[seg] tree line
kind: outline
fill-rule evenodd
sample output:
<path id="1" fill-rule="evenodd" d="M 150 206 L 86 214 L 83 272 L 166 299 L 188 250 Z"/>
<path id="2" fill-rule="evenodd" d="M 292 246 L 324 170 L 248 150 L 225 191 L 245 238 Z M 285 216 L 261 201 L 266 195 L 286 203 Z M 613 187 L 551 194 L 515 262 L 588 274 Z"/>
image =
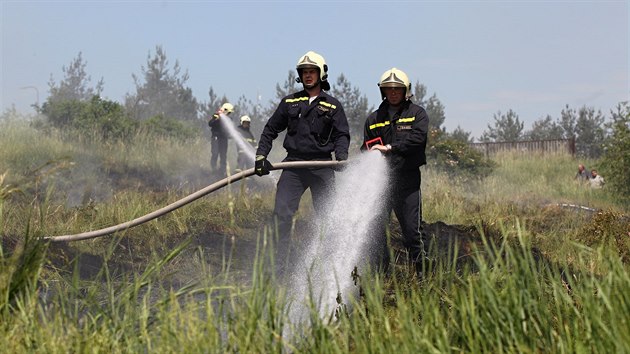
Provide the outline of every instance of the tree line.
<path id="1" fill-rule="evenodd" d="M 206 101 L 199 101 L 187 85 L 189 74 L 182 70 L 178 61 L 171 65 L 163 48 L 157 45 L 154 53 L 148 53 L 146 66 L 141 66 L 141 74 L 132 74 L 136 92 L 127 93 L 120 108 L 131 118 L 137 121 L 173 119 L 188 122 L 197 122 L 214 113 L 217 107 L 229 99 L 224 95 L 219 97 L 210 85 Z M 600 157 L 602 150 L 601 144 L 611 133 L 611 128 L 616 114 L 623 114 L 623 106 L 617 107 L 617 112 L 611 112 L 611 119 L 607 120 L 602 111 L 586 106 L 576 109 L 566 105 L 556 119 L 549 115 L 535 121 L 530 130 L 526 130 L 517 113 L 510 109 L 504 113 L 500 111 L 494 114 L 494 120 L 482 133 L 478 140 L 485 142 L 530 140 L 575 139 L 579 154 L 591 157 Z M 69 115 L 59 116 L 59 107 L 54 107 L 62 102 L 73 101 L 85 102 L 102 93 L 104 85 L 103 78 L 90 87 L 90 79 L 85 70 L 87 65 L 80 54 L 67 66 L 62 67 L 64 78 L 57 83 L 51 78 L 49 82 L 49 97 L 42 107 L 36 107 L 49 116 L 54 124 L 67 124 Z M 367 97 L 341 73 L 332 86 L 331 93 L 343 103 L 355 140 L 360 140 L 364 120 L 375 107 L 368 104 Z M 300 89 L 295 81 L 296 75 L 294 70 L 289 70 L 286 81 L 276 84 L 275 100 L 271 100 L 264 105 L 243 95 L 230 101 L 236 105 L 236 115 L 247 114 L 254 120 L 253 126 L 260 129 L 281 98 Z M 426 85 L 416 82 L 412 88 L 413 100 L 428 111 L 431 130 L 441 130 L 443 135 L 466 142 L 474 142 L 474 137 L 459 126 L 449 133 L 443 126 L 445 119 L 445 107 L 435 93 L 428 97 Z"/>
<path id="2" fill-rule="evenodd" d="M 301 89 L 295 81 L 296 75 L 295 70 L 289 70 L 285 81 L 275 84 L 275 98 L 264 104 L 242 95 L 235 100 L 217 94 L 211 85 L 208 90 L 208 96 L 203 100 L 198 100 L 187 85 L 189 78 L 188 72 L 182 69 L 178 61 L 171 65 L 163 48 L 157 45 L 154 53 L 148 52 L 146 65 L 141 66 L 140 75 L 132 74 L 135 90 L 125 95 L 123 104 L 100 97 L 105 83 L 101 78 L 94 85 L 86 70 L 87 64 L 80 53 L 66 66 L 62 66 L 63 78 L 58 82 L 51 77 L 49 81 L 49 95 L 43 105 L 34 107 L 46 120 L 40 124 L 64 129 L 70 127 L 89 131 L 106 139 L 123 139 L 141 132 L 185 139 L 207 134 L 206 118 L 214 113 L 221 104 L 228 101 L 234 104 L 236 117 L 246 114 L 252 118 L 252 125 L 255 135 L 259 133 L 281 98 Z M 628 102 L 618 105 L 608 121 L 602 112 L 591 107 L 572 108 L 566 105 L 556 120 L 549 115 L 534 122 L 531 129 L 526 131 L 523 123 L 516 112 L 510 109 L 504 113 L 498 111 L 494 116 L 494 120 L 483 132 L 479 140 L 483 142 L 558 139 L 575 138 L 578 155 L 598 159 L 607 150 L 607 146 L 616 146 L 615 137 L 626 136 L 618 131 L 628 116 Z M 435 93 L 428 95 L 426 86 L 416 81 L 412 88 L 413 100 L 426 109 L 430 119 L 430 136 L 428 154 L 440 168 L 456 172 L 467 171 L 474 175 L 489 170 L 492 165 L 466 146 L 475 140 L 470 133 L 459 127 L 449 132 L 443 126 L 445 119 L 445 107 Z M 341 73 L 331 87 L 331 94 L 343 103 L 350 126 L 353 144 L 361 144 L 364 120 L 376 108 L 368 104 L 367 97 Z"/>

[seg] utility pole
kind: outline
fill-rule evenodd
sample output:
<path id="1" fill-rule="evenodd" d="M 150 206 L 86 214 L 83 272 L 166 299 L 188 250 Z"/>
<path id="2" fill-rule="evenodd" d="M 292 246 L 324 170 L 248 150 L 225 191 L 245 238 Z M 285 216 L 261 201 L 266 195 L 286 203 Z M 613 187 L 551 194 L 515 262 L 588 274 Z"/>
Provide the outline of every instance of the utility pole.
<path id="1" fill-rule="evenodd" d="M 39 91 L 37 87 L 35 86 L 23 86 L 25 87 L 21 87 L 21 89 L 31 89 L 35 90 L 36 96 L 36 106 L 38 110 L 39 108 Z"/>

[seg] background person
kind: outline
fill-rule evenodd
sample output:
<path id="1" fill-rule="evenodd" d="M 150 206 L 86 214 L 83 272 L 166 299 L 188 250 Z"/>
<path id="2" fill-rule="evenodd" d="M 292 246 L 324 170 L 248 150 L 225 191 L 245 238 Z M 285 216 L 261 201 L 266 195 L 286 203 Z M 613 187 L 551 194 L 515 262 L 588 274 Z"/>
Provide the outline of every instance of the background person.
<path id="1" fill-rule="evenodd" d="M 334 152 L 335 160 L 347 160 L 350 137 L 348 123 L 341 103 L 326 92 L 330 87 L 327 78 L 328 67 L 323 57 L 317 53 L 310 51 L 299 58 L 296 67 L 298 75 L 297 81 L 302 83 L 304 89 L 283 98 L 266 124 L 261 135 L 256 153 L 255 173 L 260 176 L 269 174 L 270 165 L 266 159 L 272 148 L 272 143 L 282 131 L 287 130 L 283 145 L 288 154 L 283 161 L 330 161 Z M 277 226 L 279 246 L 286 246 L 291 230 L 293 217 L 299 206 L 300 200 L 306 189 L 310 188 L 315 211 L 321 213 L 325 207 L 323 204 L 329 188 L 334 181 L 334 170 L 328 168 L 296 169 L 284 169 L 278 181 L 273 214 L 273 218 Z"/>
<path id="2" fill-rule="evenodd" d="M 243 115 L 240 119 L 240 124 L 237 129 L 244 141 L 252 146 L 252 148 L 256 148 L 256 140 L 251 131 L 250 132 L 251 119 L 248 115 Z M 244 150 L 240 144 L 236 144 L 237 150 L 237 168 L 244 171 L 247 167 L 251 166 L 252 160 L 250 156 L 248 151 Z"/>
<path id="3" fill-rule="evenodd" d="M 578 169 L 575 176 L 575 179 L 581 182 L 587 182 L 590 178 L 590 174 L 583 164 L 579 164 L 578 167 Z"/>
<path id="4" fill-rule="evenodd" d="M 229 134 L 224 124 L 232 124 L 231 120 L 227 122 L 221 122 L 221 113 L 228 117 L 234 112 L 234 106 L 230 103 L 225 102 L 209 120 L 208 123 L 211 129 L 211 169 L 222 175 L 226 174 L 228 142 L 228 136 Z"/>
<path id="5" fill-rule="evenodd" d="M 596 169 L 592 169 L 591 172 L 591 177 L 589 181 L 590 183 L 590 187 L 596 189 L 602 189 L 605 183 L 604 178 L 600 175 L 598 173 Z"/>
<path id="6" fill-rule="evenodd" d="M 429 119 L 425 109 L 411 102 L 411 85 L 407 75 L 396 67 L 384 72 L 378 84 L 383 101 L 375 112 L 371 113 L 366 120 L 364 128 L 364 141 L 361 148 L 380 151 L 387 160 L 390 171 L 388 194 L 385 199 L 384 215 L 376 228 L 379 232 L 378 237 L 382 237 L 379 241 L 382 252 L 381 264 L 386 270 L 389 262 L 389 252 L 385 235 L 385 228 L 389 223 L 392 209 L 401 225 L 404 246 L 407 250 L 411 261 L 420 269 L 422 257 L 426 257 L 428 249 L 428 241 L 422 227 L 421 178 L 420 167 L 426 163 L 425 149 L 427 142 Z M 367 148 L 366 143 L 373 141 L 379 141 Z"/>

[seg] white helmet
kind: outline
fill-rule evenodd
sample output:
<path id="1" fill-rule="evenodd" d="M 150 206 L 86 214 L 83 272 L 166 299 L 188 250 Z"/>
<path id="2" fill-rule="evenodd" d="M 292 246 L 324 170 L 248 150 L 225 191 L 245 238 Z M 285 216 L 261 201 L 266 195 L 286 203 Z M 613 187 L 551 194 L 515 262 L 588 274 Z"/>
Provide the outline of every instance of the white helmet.
<path id="1" fill-rule="evenodd" d="M 406 90 L 406 98 L 410 98 L 412 96 L 411 89 L 411 84 L 407 75 L 403 71 L 396 68 L 393 68 L 388 70 L 383 73 L 378 84 L 381 90 L 381 94 L 384 99 L 385 97 L 382 88 L 387 87 L 404 87 Z"/>
<path id="2" fill-rule="evenodd" d="M 243 122 L 251 122 L 251 118 L 249 116 L 245 115 L 244 115 L 240 117 L 240 123 L 242 126 Z"/>
<path id="3" fill-rule="evenodd" d="M 318 68 L 320 73 L 320 81 L 326 81 L 328 76 L 327 72 L 328 70 L 325 60 L 321 55 L 313 51 L 309 51 L 301 57 L 296 64 L 296 68 L 298 72 L 298 80 L 300 79 L 301 73 L 301 69 L 306 68 Z"/>
<path id="4" fill-rule="evenodd" d="M 224 113 L 229 114 L 234 112 L 234 106 L 230 103 L 225 102 L 221 107 L 221 109 Z"/>

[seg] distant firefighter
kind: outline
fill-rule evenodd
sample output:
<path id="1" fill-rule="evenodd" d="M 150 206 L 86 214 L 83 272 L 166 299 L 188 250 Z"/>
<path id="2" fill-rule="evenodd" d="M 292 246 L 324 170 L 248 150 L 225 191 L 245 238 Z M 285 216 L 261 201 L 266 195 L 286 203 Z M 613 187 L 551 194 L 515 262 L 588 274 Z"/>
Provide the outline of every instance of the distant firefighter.
<path id="1" fill-rule="evenodd" d="M 230 103 L 224 103 L 209 120 L 208 123 L 211 129 L 211 168 L 213 171 L 217 171 L 222 175 L 226 175 L 228 140 L 229 134 L 224 124 L 232 124 L 231 120 L 227 122 L 221 122 L 221 114 L 227 117 L 234 112 L 234 106 Z"/>
<path id="2" fill-rule="evenodd" d="M 251 131 L 250 130 L 251 120 L 250 116 L 244 115 L 240 118 L 240 124 L 237 128 L 237 130 L 245 141 L 246 142 L 251 145 L 254 150 L 256 147 L 256 140 Z M 237 145 L 237 168 L 241 170 L 245 170 L 252 164 L 253 156 L 250 157 L 249 153 L 242 148 L 238 143 Z"/>

